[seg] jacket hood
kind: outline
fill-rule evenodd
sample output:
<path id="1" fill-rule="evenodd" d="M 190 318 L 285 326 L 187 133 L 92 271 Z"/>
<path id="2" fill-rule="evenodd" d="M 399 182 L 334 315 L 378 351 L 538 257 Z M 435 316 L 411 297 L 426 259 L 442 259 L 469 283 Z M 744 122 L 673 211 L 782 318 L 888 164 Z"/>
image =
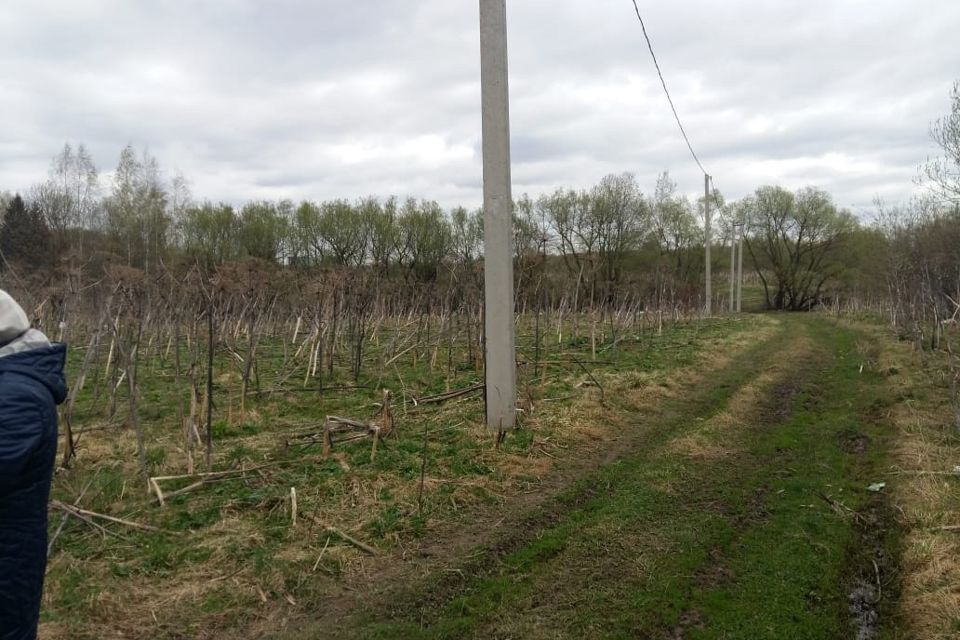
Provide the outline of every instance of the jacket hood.
<path id="1" fill-rule="evenodd" d="M 0 358 L 0 373 L 11 372 L 26 376 L 36 380 L 48 388 L 58 405 L 66 399 L 68 390 L 64 370 L 66 359 L 67 348 L 65 344 L 56 343 L 48 346 L 16 353 Z"/>
<path id="2" fill-rule="evenodd" d="M 13 340 L 27 331 L 30 327 L 29 321 L 22 307 L 7 292 L 0 289 L 0 346 Z"/>

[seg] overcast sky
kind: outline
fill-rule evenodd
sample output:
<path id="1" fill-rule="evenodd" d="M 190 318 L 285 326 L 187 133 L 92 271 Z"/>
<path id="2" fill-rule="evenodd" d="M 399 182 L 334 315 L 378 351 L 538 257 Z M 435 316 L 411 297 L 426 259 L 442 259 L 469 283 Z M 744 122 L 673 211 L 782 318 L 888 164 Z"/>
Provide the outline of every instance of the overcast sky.
<path id="1" fill-rule="evenodd" d="M 2 0 L 0 16 L 0 190 L 24 190 L 45 177 L 51 158 L 66 141 L 86 144 L 106 179 L 127 142 L 156 156 L 168 177 L 179 170 L 188 178 L 195 198 L 237 202 L 263 198 L 321 199 L 395 194 L 432 198 L 446 206 L 481 203 L 478 6 L 476 0 Z M 824 187 L 840 205 L 861 211 L 878 195 L 893 203 L 910 197 L 918 164 L 934 151 L 928 136 L 929 123 L 947 111 L 949 87 L 960 77 L 960 2 L 949 0 L 642 0 L 638 2 L 672 94 L 697 153 L 727 198 L 740 198 L 761 184 Z M 633 172 L 648 193 L 660 171 L 668 170 L 686 193 L 702 190 L 702 179 L 677 130 L 648 53 L 630 0 L 507 0 L 510 49 L 514 192 L 536 195 L 560 186 L 587 187 L 609 172 Z"/>

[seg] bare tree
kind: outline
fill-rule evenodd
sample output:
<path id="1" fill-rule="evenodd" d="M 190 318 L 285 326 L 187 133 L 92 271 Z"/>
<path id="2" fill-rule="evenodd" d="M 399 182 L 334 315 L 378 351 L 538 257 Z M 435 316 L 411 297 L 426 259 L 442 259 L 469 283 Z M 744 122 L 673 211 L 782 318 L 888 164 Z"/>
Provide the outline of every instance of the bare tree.
<path id="1" fill-rule="evenodd" d="M 950 113 L 931 124 L 930 136 L 944 154 L 939 157 L 931 159 L 922 167 L 922 172 L 928 183 L 943 200 L 955 204 L 960 204 L 960 81 L 953 86 L 950 96 L 951 107 Z"/>
<path id="2" fill-rule="evenodd" d="M 658 255 L 656 266 L 656 288 L 659 308 L 663 306 L 669 292 L 670 304 L 675 304 L 677 295 L 691 283 L 700 279 L 701 253 L 693 250 L 703 243 L 703 232 L 697 221 L 688 197 L 677 194 L 677 185 L 665 171 L 658 178 L 651 206 L 651 232 L 657 245 Z"/>
<path id="3" fill-rule="evenodd" d="M 98 173 L 90 155 L 82 143 L 75 150 L 68 142 L 52 160 L 48 180 L 32 188 L 31 199 L 42 213 L 53 236 L 54 250 L 59 254 L 72 246 L 82 258 L 83 251 L 83 230 L 94 227 L 100 207 Z"/>
<path id="4" fill-rule="evenodd" d="M 158 263 L 166 249 L 169 220 L 167 213 L 167 195 L 161 179 L 158 161 L 145 150 L 139 159 L 129 144 L 122 152 L 114 178 L 112 192 L 106 203 L 107 229 L 115 241 L 121 254 L 125 256 L 127 264 L 148 271 Z"/>

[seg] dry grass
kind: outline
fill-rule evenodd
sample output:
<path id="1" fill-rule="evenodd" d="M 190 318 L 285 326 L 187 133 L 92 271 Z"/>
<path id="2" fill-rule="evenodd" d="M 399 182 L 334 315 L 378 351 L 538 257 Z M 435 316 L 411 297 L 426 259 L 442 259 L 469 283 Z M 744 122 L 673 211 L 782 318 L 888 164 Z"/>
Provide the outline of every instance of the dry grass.
<path id="1" fill-rule="evenodd" d="M 699 431 L 685 435 L 671 442 L 667 447 L 668 451 L 699 460 L 714 460 L 727 457 L 737 453 L 738 449 L 727 445 L 723 445 L 709 434 Z"/>
<path id="2" fill-rule="evenodd" d="M 737 454 L 741 450 L 736 446 L 737 438 L 730 436 L 740 432 L 752 422 L 763 418 L 758 412 L 769 408 L 769 400 L 778 387 L 788 382 L 790 376 L 794 374 L 794 364 L 809 359 L 814 344 L 807 336 L 793 340 L 780 354 L 772 366 L 748 383 L 737 389 L 723 409 L 683 435 L 671 441 L 667 446 L 668 451 L 696 459 L 712 460 Z"/>
<path id="3" fill-rule="evenodd" d="M 933 640 L 945 640 L 960 637 L 960 531 L 943 531 L 942 526 L 960 525 L 960 475 L 953 473 L 960 462 L 960 435 L 951 424 L 952 412 L 947 389 L 937 388 L 938 368 L 943 366 L 942 358 L 927 356 L 924 364 L 911 345 L 895 342 L 886 334 L 879 343 L 884 345 L 876 363 L 877 370 L 888 375 L 890 385 L 899 400 L 889 414 L 898 431 L 893 453 L 895 480 L 892 484 L 893 496 L 906 528 L 903 544 L 901 611 L 910 630 L 909 637 Z M 881 328 L 857 325 L 860 329 L 885 334 Z"/>
<path id="4" fill-rule="evenodd" d="M 57 554 L 51 564 L 61 576 L 67 564 L 85 562 L 84 573 L 105 588 L 92 592 L 97 618 L 84 625 L 103 638 L 143 638 L 145 628 L 158 629 L 185 619 L 199 622 L 200 628 L 182 630 L 187 638 L 256 637 L 235 632 L 239 610 L 245 629 L 277 629 L 285 618 L 299 611 L 286 586 L 291 578 L 315 581 L 317 590 L 333 590 L 367 578 L 368 562 L 357 550 L 338 541 L 330 544 L 317 523 L 332 525 L 380 547 L 387 561 L 397 561 L 407 553 L 400 532 L 387 532 L 382 540 L 372 540 L 368 528 L 372 515 L 390 505 L 407 514 L 416 513 L 419 480 L 405 479 L 396 474 L 377 474 L 360 466 L 321 492 L 298 492 L 300 520 L 283 532 L 281 548 L 268 561 L 277 568 L 266 570 L 238 564 L 237 557 L 246 557 L 265 542 L 262 521 L 264 514 L 282 515 L 289 523 L 289 505 L 279 500 L 241 508 L 223 505 L 217 522 L 186 534 L 182 544 L 209 552 L 209 558 L 165 574 L 131 575 L 119 579 L 103 559 L 81 560 L 64 551 Z M 529 489 L 530 481 L 548 478 L 559 464 L 615 447 L 611 441 L 635 426 L 624 421 L 625 411 L 601 403 L 598 388 L 582 387 L 571 402 L 534 402 L 523 420 L 532 437 L 532 444 L 524 451 L 495 451 L 487 433 L 478 425 L 466 425 L 466 433 L 480 449 L 475 458 L 493 472 L 462 478 L 428 466 L 424 492 L 429 498 L 443 485 L 447 491 L 444 515 L 427 520 L 425 535 L 447 530 L 467 510 L 505 501 Z M 766 316 L 749 332 L 734 331 L 701 348 L 693 365 L 664 372 L 595 373 L 607 396 L 642 412 L 678 395 L 729 364 L 740 353 L 777 333 L 779 321 Z M 129 478 L 126 499 L 114 505 L 116 513 L 128 513 L 131 500 L 149 504 L 149 498 L 139 479 L 134 435 L 131 430 L 111 430 L 110 437 L 85 435 L 76 464 L 85 467 L 118 466 L 123 477 Z M 265 461 L 273 458 L 278 446 L 278 432 L 271 429 L 233 440 Z M 168 452 L 166 459 L 154 473 L 182 473 L 185 458 L 173 433 L 153 438 L 152 445 Z M 432 408 L 430 424 L 463 425 L 459 401 Z M 42 637 L 52 640 L 79 637 L 62 624 L 43 623 Z M 190 496 L 190 507 L 199 511 L 216 502 L 203 491 Z M 181 615 L 181 611 L 197 611 L 208 601 L 228 602 L 230 606 L 211 607 L 211 613 Z M 63 580 L 48 583 L 47 601 L 57 600 Z M 266 427 L 274 426 L 264 411 L 246 418 Z M 399 428 L 420 431 L 415 410 Z M 573 370 L 567 380 L 571 388 L 586 377 Z M 268 469 L 258 481 L 267 486 L 277 483 Z M 150 522 L 151 505 L 133 519 Z M 233 611 L 234 619 L 217 620 L 223 611 Z"/>

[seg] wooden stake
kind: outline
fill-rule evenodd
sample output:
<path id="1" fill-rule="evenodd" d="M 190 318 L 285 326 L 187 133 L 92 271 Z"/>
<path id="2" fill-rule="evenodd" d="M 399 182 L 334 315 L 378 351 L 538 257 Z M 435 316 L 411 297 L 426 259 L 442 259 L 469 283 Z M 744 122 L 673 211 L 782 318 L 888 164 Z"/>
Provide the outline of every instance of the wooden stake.
<path id="1" fill-rule="evenodd" d="M 297 520 L 297 496 L 295 487 L 290 487 L 291 511 L 291 526 L 296 528 Z"/>

